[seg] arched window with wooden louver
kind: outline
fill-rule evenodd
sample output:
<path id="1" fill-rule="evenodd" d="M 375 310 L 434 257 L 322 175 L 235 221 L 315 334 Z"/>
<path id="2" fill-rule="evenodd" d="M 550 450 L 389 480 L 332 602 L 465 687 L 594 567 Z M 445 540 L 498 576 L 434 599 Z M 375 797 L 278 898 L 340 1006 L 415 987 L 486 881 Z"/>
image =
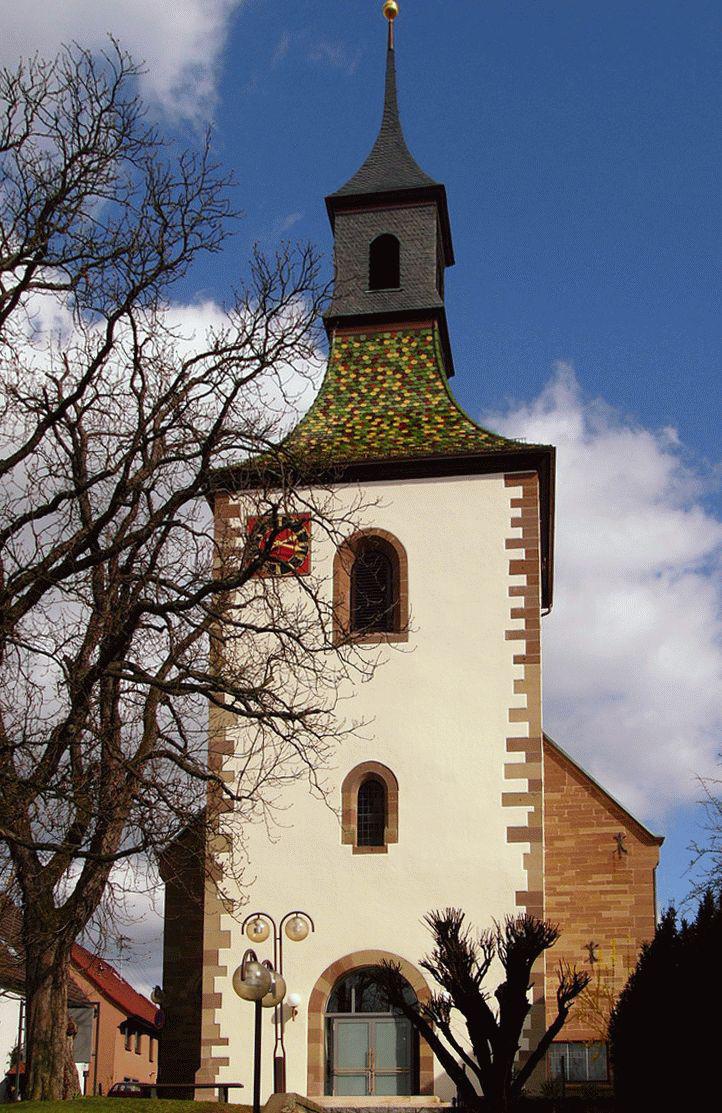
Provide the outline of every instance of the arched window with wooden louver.
<path id="1" fill-rule="evenodd" d="M 371 242 L 369 252 L 369 290 L 400 289 L 400 242 L 394 235 L 387 233 L 377 237 Z"/>
<path id="2" fill-rule="evenodd" d="M 409 619 L 408 558 L 403 544 L 390 532 L 376 528 L 367 528 L 351 536 L 339 546 L 334 558 L 334 605 L 333 609 L 334 639 L 337 644 L 349 639 L 360 642 L 407 642 L 409 637 Z"/>
<path id="3" fill-rule="evenodd" d="M 350 614 L 352 631 L 369 633 L 390 632 L 398 628 L 398 562 L 393 549 L 378 538 L 368 537 L 359 544 L 351 572 L 351 601 Z"/>
<path id="4" fill-rule="evenodd" d="M 359 788 L 357 802 L 357 846 L 384 846 L 386 842 L 386 827 L 387 811 L 386 788 L 383 782 L 375 777 L 369 777 L 363 781 Z"/>

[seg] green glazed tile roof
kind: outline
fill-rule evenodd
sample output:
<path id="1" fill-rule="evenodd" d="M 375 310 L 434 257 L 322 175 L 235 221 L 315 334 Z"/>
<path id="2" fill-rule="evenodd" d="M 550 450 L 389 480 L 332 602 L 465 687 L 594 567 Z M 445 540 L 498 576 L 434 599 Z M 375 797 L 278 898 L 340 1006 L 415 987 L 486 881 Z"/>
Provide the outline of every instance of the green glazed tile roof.
<path id="1" fill-rule="evenodd" d="M 492 433 L 473 422 L 455 403 L 445 380 L 436 332 L 431 328 L 337 337 L 333 342 L 325 379 L 312 408 L 281 445 L 283 451 L 308 463 L 342 464 L 361 461 L 488 453 L 519 450 L 530 446 Z"/>

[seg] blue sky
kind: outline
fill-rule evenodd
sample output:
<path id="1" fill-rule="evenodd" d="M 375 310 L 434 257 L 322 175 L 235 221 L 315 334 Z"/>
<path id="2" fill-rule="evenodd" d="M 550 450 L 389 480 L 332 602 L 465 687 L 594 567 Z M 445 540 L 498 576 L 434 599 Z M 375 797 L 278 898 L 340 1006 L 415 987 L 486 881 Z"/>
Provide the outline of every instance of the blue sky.
<path id="1" fill-rule="evenodd" d="M 458 265 L 448 275 L 447 306 L 456 366 L 455 393 L 470 414 L 514 435 L 554 441 L 559 449 L 557 604 L 545 627 L 545 719 L 547 730 L 653 828 L 667 835 L 658 887 L 662 903 L 688 893 L 688 844 L 701 835 L 696 775 L 715 773 L 719 747 L 720 612 L 719 569 L 720 235 L 722 12 L 711 0 L 402 0 L 396 47 L 400 102 L 408 143 L 422 167 L 447 185 Z M 245 213 L 224 253 L 199 264 L 175 295 L 184 304 L 221 303 L 242 276 L 252 243 L 271 248 L 283 237 L 316 242 L 330 264 L 331 236 L 322 200 L 358 168 L 375 137 L 381 110 L 385 33 L 380 0 L 180 0 L 172 6 L 131 0 L 68 0 L 57 8 L 29 0 L 4 20 L 9 30 L 0 58 L 5 64 L 35 48 L 48 53 L 70 37 L 97 48 L 109 29 L 149 66 L 143 92 L 163 128 L 189 140 L 212 121 L 216 157 L 237 176 L 236 203 Z"/>
<path id="2" fill-rule="evenodd" d="M 448 308 L 459 374 L 454 388 L 471 411 L 540 389 L 553 359 L 572 359 L 583 371 L 584 387 L 654 426 L 674 424 L 686 446 L 707 454 L 714 439 L 720 351 L 720 210 L 718 186 L 722 146 L 719 81 L 722 59 L 720 6 L 712 2 L 536 0 L 510 2 L 405 0 L 397 26 L 400 99 L 407 139 L 420 164 L 448 186 L 458 262 L 448 281 Z M 379 120 L 385 32 L 374 0 L 329 3 L 295 0 L 293 4 L 255 2 L 239 12 L 228 40 L 217 120 L 219 153 L 237 172 L 245 222 L 225 261 L 232 275 L 236 249 L 242 258 L 254 238 L 269 243 L 298 214 L 289 232 L 331 248 L 322 198 L 355 170 L 372 142 Z M 211 260 L 208 288 L 220 295 L 226 277 Z"/>

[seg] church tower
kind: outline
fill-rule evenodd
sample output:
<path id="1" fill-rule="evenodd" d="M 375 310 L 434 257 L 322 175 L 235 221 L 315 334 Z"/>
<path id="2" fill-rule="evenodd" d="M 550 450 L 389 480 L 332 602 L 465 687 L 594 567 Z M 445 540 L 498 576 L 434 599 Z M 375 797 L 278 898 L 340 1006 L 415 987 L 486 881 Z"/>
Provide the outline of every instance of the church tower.
<path id="1" fill-rule="evenodd" d="M 271 843 L 262 825 L 246 832 L 249 871 L 255 878 L 248 909 L 301 908 L 311 913 L 316 929 L 299 948 L 286 948 L 284 977 L 303 1002 L 297 1021 L 285 1025 L 286 1087 L 318 1098 L 349 1095 L 454 1095 L 449 1081 L 403 1018 L 366 1015 L 373 992 L 373 967 L 386 958 L 400 962 L 412 992 L 423 996 L 431 990 L 417 963 L 429 944 L 422 918 L 431 908 L 458 905 L 481 927 L 521 909 L 542 915 L 540 616 L 551 603 L 553 448 L 509 440 L 479 426 L 458 407 L 449 387 L 453 366 L 444 301 L 444 271 L 455 262 L 445 187 L 420 168 L 406 145 L 399 114 L 393 24 L 389 25 L 382 123 L 372 150 L 358 171 L 325 200 L 334 236 L 335 286 L 325 321 L 330 347 L 326 376 L 313 406 L 280 447 L 316 481 L 332 487 L 335 507 L 363 503 L 363 519 L 338 548 L 312 532 L 311 561 L 333 593 L 334 635 L 370 647 L 380 658 L 372 679 L 348 691 L 348 717 L 371 725 L 339 749 L 330 798 L 337 816 L 309 796 L 305 783 L 285 791 L 283 824 Z M 246 1080 L 252 1009 L 238 1009 L 229 978 L 243 951 L 243 935 L 229 917 L 207 918 L 205 956 L 217 953 L 203 996 L 217 1005 L 206 1039 L 220 1041 L 202 1076 Z"/>
<path id="2" fill-rule="evenodd" d="M 280 448 L 349 520 L 359 505 L 361 518 L 340 542 L 307 524 L 298 576 L 310 567 L 329 594 L 336 641 L 353 642 L 380 662 L 368 683 L 349 681 L 342 693 L 347 717 L 368 725 L 340 747 L 328 776 L 330 809 L 309 794 L 306 782 L 287 785 L 281 801 L 283 820 L 270 839 L 263 823 L 242 832 L 252 886 L 238 901 L 272 916 L 303 908 L 316 925 L 301 944 L 284 948 L 284 975 L 295 1004 L 276 1017 L 276 1088 L 306 1094 L 316 1102 L 353 1106 L 355 1097 L 405 1098 L 407 1105 L 454 1098 L 454 1086 L 406 1020 L 384 1010 L 374 989 L 374 969 L 386 958 L 398 963 L 411 993 L 423 998 L 433 990 L 418 963 L 430 944 L 422 918 L 432 909 L 458 905 L 479 929 L 521 910 L 567 922 L 575 933 L 567 961 L 582 962 L 581 941 L 593 937 L 586 907 L 629 939 L 653 921 L 653 871 L 659 844 L 542 734 L 541 619 L 552 604 L 554 448 L 504 438 L 478 425 L 458 407 L 448 383 L 454 372 L 444 301 L 445 270 L 455 262 L 446 189 L 418 166 L 404 139 L 397 98 L 393 0 L 386 0 L 389 29 L 382 124 L 372 150 L 358 171 L 325 200 L 334 236 L 335 286 L 325 322 L 329 340 L 328 367 L 316 401 Z M 252 1093 L 253 1010 L 236 998 L 231 979 L 247 944 L 242 926 L 207 892 L 201 925 L 193 921 L 193 952 L 203 956 L 202 985 L 193 1004 L 183 997 L 192 945 L 188 937 L 166 927 L 167 1077 L 177 1077 L 172 1060 L 197 1063 L 197 1083 L 241 1082 Z M 215 516 L 246 536 L 243 480 L 226 468 L 215 484 Z M 545 995 L 553 997 L 555 983 L 540 970 L 533 980 L 529 1038 L 535 1042 L 545 1026 Z M 624 879 L 609 853 L 620 829 L 640 845 L 641 867 Z M 569 799 L 590 836 L 583 861 L 573 859 L 575 832 L 569 831 Z M 265 1015 L 263 1099 L 270 1095 L 272 1023 Z M 270 944 L 261 919 L 257 935 L 259 958 Z M 545 797 L 545 759 L 553 774 L 550 800 Z M 636 912 L 624 912 L 619 893 L 627 892 Z M 609 873 L 608 897 L 599 886 Z"/>

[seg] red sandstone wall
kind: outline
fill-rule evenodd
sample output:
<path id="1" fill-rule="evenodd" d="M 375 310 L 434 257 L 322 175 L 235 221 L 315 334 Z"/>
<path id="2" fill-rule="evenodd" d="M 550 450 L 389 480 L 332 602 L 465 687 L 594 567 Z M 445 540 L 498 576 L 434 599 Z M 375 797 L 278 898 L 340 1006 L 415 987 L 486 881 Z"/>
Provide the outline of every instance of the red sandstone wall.
<path id="1" fill-rule="evenodd" d="M 546 987 L 548 1023 L 556 1013 L 556 969 L 560 960 L 592 972 L 593 982 L 582 1005 L 576 1004 L 559 1038 L 563 1040 L 600 1039 L 611 999 L 623 986 L 636 961 L 640 945 L 653 936 L 656 916 L 654 873 L 662 840 L 650 834 L 549 740 L 544 740 L 544 815 L 545 917 L 561 927 L 561 939 L 547 956 Z M 595 952 L 598 962 L 590 963 L 587 945 L 591 942 L 598 944 Z M 620 852 L 616 836 L 621 833 L 627 853 Z"/>

